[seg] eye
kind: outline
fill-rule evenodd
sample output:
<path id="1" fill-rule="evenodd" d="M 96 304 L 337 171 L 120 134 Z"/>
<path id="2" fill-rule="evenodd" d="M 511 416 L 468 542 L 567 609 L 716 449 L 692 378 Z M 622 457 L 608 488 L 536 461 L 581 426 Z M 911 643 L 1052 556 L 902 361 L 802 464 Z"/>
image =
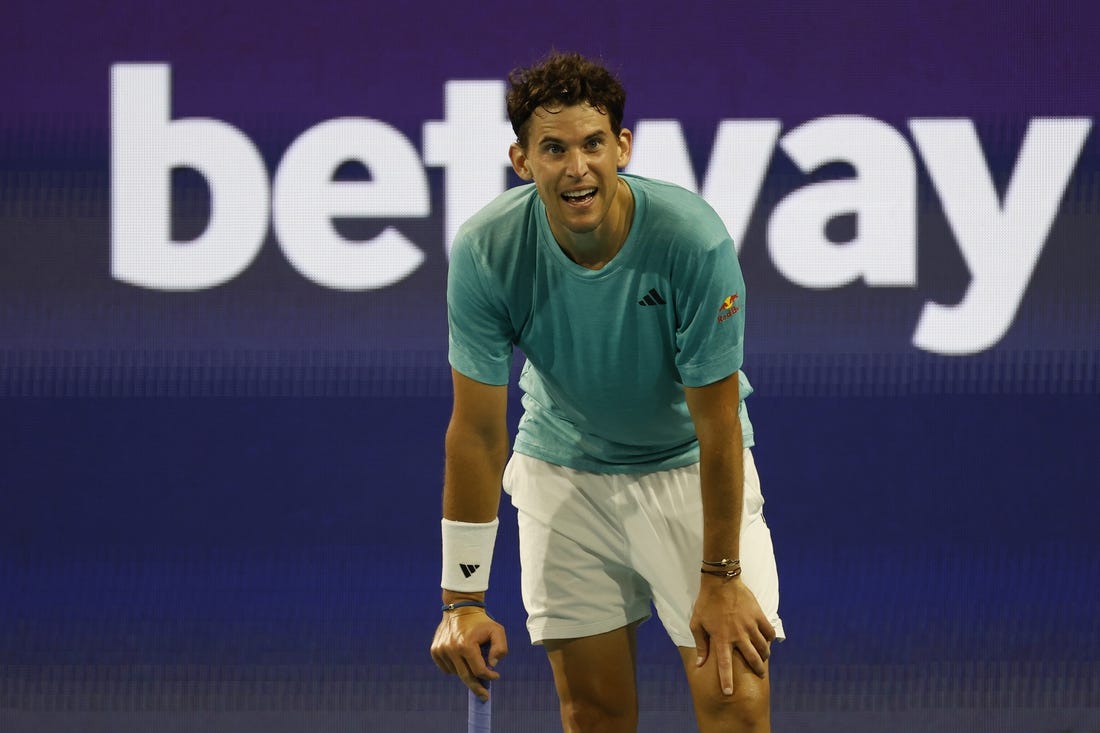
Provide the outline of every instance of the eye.
<path id="1" fill-rule="evenodd" d="M 591 138 L 586 143 L 586 148 L 592 151 L 597 150 L 601 148 L 603 144 L 603 140 L 600 138 Z"/>

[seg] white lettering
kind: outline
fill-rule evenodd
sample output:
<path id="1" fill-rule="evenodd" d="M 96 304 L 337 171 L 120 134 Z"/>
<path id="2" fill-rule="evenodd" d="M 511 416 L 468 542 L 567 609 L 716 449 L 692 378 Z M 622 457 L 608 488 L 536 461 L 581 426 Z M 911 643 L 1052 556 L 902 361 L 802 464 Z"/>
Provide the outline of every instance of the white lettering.
<path id="1" fill-rule="evenodd" d="M 377 237 L 361 242 L 349 242 L 334 229 L 332 217 L 427 217 L 430 213 L 430 198 L 426 176 L 415 149 L 401 133 L 383 122 L 360 118 L 344 118 L 326 121 L 304 132 L 286 151 L 273 182 L 274 227 L 281 246 L 291 264 L 303 275 L 319 285 L 342 290 L 362 290 L 391 286 L 413 273 L 424 261 L 424 253 L 392 226 L 387 226 Z M 348 160 L 362 163 L 372 175 L 369 181 L 332 181 L 335 170 Z"/>
<path id="2" fill-rule="evenodd" d="M 346 291 L 388 287 L 411 275 L 425 260 L 423 251 L 389 223 L 372 239 L 350 242 L 335 229 L 334 218 L 423 218 L 432 215 L 426 165 L 445 168 L 444 250 L 448 256 L 458 227 L 508 186 L 508 148 L 514 137 L 504 109 L 505 87 L 501 81 L 448 81 L 445 90 L 444 120 L 423 123 L 423 163 L 409 140 L 394 126 L 369 118 L 337 118 L 312 126 L 288 147 L 270 186 L 261 156 L 247 135 L 224 122 L 203 118 L 171 119 L 170 67 L 160 64 L 117 64 L 111 68 L 111 274 L 118 280 L 154 290 L 194 290 L 213 287 L 233 279 L 249 265 L 261 247 L 271 218 L 277 242 L 294 268 L 319 285 Z M 768 222 L 766 245 L 777 270 L 795 284 L 816 289 L 843 287 L 859 280 L 873 287 L 914 287 L 917 283 L 916 162 L 906 139 L 889 124 L 867 117 L 839 115 L 809 121 L 780 138 L 780 120 L 720 120 L 700 188 L 679 120 L 641 120 L 636 123 L 630 172 L 668 181 L 698 192 L 717 211 L 739 249 L 756 207 L 777 143 L 804 174 L 835 162 L 853 167 L 854 176 L 806 184 L 778 202 Z M 957 305 L 926 303 L 911 341 L 920 349 L 945 354 L 969 354 L 994 346 L 1011 327 L 1092 124 L 1089 118 L 1033 119 L 1000 202 L 972 122 L 965 119 L 913 119 L 910 128 L 972 279 Z M 196 170 L 210 186 L 211 214 L 203 232 L 189 243 L 171 240 L 171 173 L 176 167 Z M 849 241 L 831 241 L 827 226 L 846 215 L 857 224 Z M 369 181 L 333 180 L 337 169 L 351 161 L 367 167 Z"/>
<path id="3" fill-rule="evenodd" d="M 970 354 L 986 349 L 1000 341 L 1013 321 L 1051 227 L 1060 202 L 1092 123 L 1088 118 L 1033 119 L 1027 131 L 1001 205 L 971 120 L 961 119 L 915 119 L 909 124 L 973 279 L 958 305 L 925 304 L 912 342 L 921 349 L 943 354 Z"/>
<path id="4" fill-rule="evenodd" d="M 803 172 L 809 173 L 828 163 L 843 162 L 855 167 L 856 177 L 811 184 L 789 194 L 774 209 L 768 231 L 768 247 L 776 268 L 792 282 L 807 288 L 839 288 L 862 277 L 869 286 L 913 286 L 916 282 L 916 181 L 914 161 L 904 138 L 892 127 L 880 121 L 857 116 L 834 116 L 808 122 L 786 134 L 779 144 Z M 836 216 L 854 213 L 857 224 L 855 239 L 835 245 L 825 235 L 825 225 Z"/>
<path id="5" fill-rule="evenodd" d="M 145 288 L 179 291 L 209 288 L 231 280 L 249 265 L 261 247 L 268 225 L 268 178 L 262 159 L 248 137 L 227 123 L 210 119 L 170 119 L 170 70 L 166 64 L 119 64 L 111 69 L 111 272 L 115 279 Z M 193 168 L 205 178 L 211 193 L 211 217 L 202 235 L 187 243 L 172 241 L 170 234 L 171 170 L 176 167 Z"/>
<path id="6" fill-rule="evenodd" d="M 448 81 L 445 86 L 445 121 L 430 121 L 423 124 L 424 160 L 427 165 L 444 167 L 446 172 L 445 184 L 446 204 L 444 219 L 445 237 L 444 247 L 448 257 L 459 226 L 506 189 L 510 162 L 507 149 L 516 138 L 506 115 L 504 83 L 499 81 Z"/>
<path id="7" fill-rule="evenodd" d="M 642 120 L 634 127 L 634 150 L 628 172 L 671 182 L 700 194 L 721 217 L 739 252 L 766 174 L 781 126 L 779 120 L 722 120 L 719 125 L 701 190 L 698 186 L 679 120 Z"/>

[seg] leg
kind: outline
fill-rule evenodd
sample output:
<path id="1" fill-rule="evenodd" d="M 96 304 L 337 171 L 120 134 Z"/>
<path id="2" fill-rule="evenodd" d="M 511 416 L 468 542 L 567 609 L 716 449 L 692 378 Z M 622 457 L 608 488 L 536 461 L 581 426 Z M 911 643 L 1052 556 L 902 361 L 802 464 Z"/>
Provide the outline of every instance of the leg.
<path id="1" fill-rule="evenodd" d="M 552 668 L 559 700 L 564 733 L 634 733 L 637 727 L 638 711 L 635 671 L 636 665 L 636 623 L 606 633 L 574 639 L 544 641 Z"/>
<path id="2" fill-rule="evenodd" d="M 724 695 L 720 688 L 716 666 L 717 654 L 710 653 L 703 667 L 696 667 L 697 653 L 695 647 L 679 647 L 691 690 L 697 722 L 701 733 L 768 733 L 770 729 L 770 682 L 768 673 L 763 679 L 753 673 L 738 654 L 734 653 L 734 691 L 732 695 Z"/>

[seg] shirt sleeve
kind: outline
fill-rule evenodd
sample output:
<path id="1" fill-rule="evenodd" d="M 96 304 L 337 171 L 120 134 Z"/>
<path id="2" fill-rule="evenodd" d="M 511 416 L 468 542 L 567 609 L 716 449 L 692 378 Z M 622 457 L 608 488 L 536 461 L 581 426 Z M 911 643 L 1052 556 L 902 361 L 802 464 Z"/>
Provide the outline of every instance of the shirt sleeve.
<path id="1" fill-rule="evenodd" d="M 683 278 L 676 285 L 676 305 L 679 324 L 676 335 L 677 352 L 676 362 L 683 384 L 690 387 L 704 386 L 725 378 L 741 368 L 743 360 L 745 285 L 733 242 L 728 238 L 719 244 L 703 249 L 687 268 Z"/>
<path id="2" fill-rule="evenodd" d="M 448 357 L 452 367 L 467 377 L 486 384 L 505 385 L 509 381 L 512 359 L 513 332 L 505 303 L 500 293 L 491 287 L 487 265 L 477 257 L 476 249 L 460 234 L 456 239 L 452 250 L 447 283 L 447 297 L 449 340 Z"/>

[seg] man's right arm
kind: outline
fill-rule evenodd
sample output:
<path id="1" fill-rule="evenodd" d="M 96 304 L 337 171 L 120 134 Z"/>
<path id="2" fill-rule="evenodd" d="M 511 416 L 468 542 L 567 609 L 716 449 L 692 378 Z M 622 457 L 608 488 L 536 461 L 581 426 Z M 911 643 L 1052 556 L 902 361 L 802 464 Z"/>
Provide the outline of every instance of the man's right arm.
<path id="1" fill-rule="evenodd" d="M 452 369 L 454 389 L 454 406 L 446 435 L 443 504 L 443 518 L 456 522 L 479 524 L 492 522 L 497 518 L 503 471 L 509 452 L 507 425 L 507 385 L 484 385 Z M 443 671 L 458 674 L 466 685 L 484 699 L 488 694 L 477 678 L 496 679 L 498 674 L 486 668 L 480 650 L 481 644 L 490 643 L 489 665 L 494 666 L 507 652 L 507 643 L 503 628 L 479 608 L 466 606 L 445 612 L 432 644 L 432 656 Z M 469 600 L 484 602 L 484 592 L 460 591 L 443 588 L 442 598 L 444 605 Z"/>

